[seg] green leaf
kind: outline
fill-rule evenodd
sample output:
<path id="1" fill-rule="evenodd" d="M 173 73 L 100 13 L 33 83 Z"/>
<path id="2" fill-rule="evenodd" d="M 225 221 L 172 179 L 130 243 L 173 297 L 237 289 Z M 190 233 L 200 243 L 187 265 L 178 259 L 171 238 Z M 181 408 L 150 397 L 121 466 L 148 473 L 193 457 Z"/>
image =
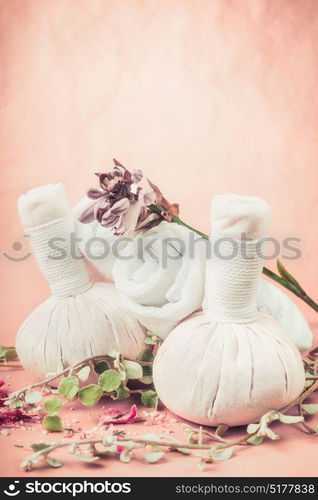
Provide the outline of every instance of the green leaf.
<path id="1" fill-rule="evenodd" d="M 103 361 L 99 361 L 94 363 L 94 369 L 97 374 L 101 374 L 105 371 L 109 369 L 110 369 L 109 365 L 106 360 L 105 362 L 103 359 Z"/>
<path id="2" fill-rule="evenodd" d="M 262 444 L 263 440 L 263 438 L 264 437 L 255 435 L 247 439 L 247 443 L 251 445 L 258 445 Z"/>
<path id="3" fill-rule="evenodd" d="M 132 462 L 131 461 L 132 459 L 132 455 L 130 451 L 125 449 L 120 454 L 120 461 L 126 463 Z"/>
<path id="4" fill-rule="evenodd" d="M 116 359 L 119 354 L 119 352 L 114 349 L 112 349 L 108 352 L 108 356 L 112 357 L 112 358 Z"/>
<path id="5" fill-rule="evenodd" d="M 22 406 L 22 401 L 19 399 L 9 399 L 8 402 L 8 406 L 12 409 L 21 408 Z"/>
<path id="6" fill-rule="evenodd" d="M 85 462 L 89 463 L 96 462 L 101 457 L 95 456 L 90 456 L 78 454 L 76 452 L 75 457 L 78 459 Z"/>
<path id="7" fill-rule="evenodd" d="M 138 363 L 131 361 L 127 360 L 123 361 L 124 368 L 126 372 L 126 377 L 129 379 L 137 379 L 142 378 L 143 374 L 143 372 L 142 367 Z"/>
<path id="8" fill-rule="evenodd" d="M 153 362 L 154 358 L 154 357 L 152 353 L 149 349 L 146 349 L 142 351 L 137 358 L 137 360 L 145 362 Z M 152 376 L 152 367 L 150 366 L 143 366 L 142 368 L 143 372 L 143 376 Z"/>
<path id="9" fill-rule="evenodd" d="M 44 428 L 48 431 L 51 432 L 61 432 L 63 429 L 63 424 L 61 418 L 58 416 L 54 416 L 46 415 L 43 421 Z"/>
<path id="10" fill-rule="evenodd" d="M 215 461 L 221 461 L 229 459 L 232 455 L 233 451 L 233 448 L 227 448 L 223 450 L 221 448 L 220 451 L 216 450 L 211 454 L 211 458 Z"/>
<path id="11" fill-rule="evenodd" d="M 145 349 L 138 355 L 137 360 L 145 362 L 152 362 L 154 359 L 154 357 L 152 353 L 149 349 Z"/>
<path id="12" fill-rule="evenodd" d="M 221 437 L 228 431 L 229 427 L 227 425 L 223 424 L 222 424 L 218 426 L 215 432 L 216 435 L 220 437 Z"/>
<path id="13" fill-rule="evenodd" d="M 149 463 L 155 463 L 157 462 L 163 457 L 164 453 L 163 451 L 158 451 L 154 452 L 148 452 L 150 453 L 145 452 L 144 455 L 145 460 Z"/>
<path id="14" fill-rule="evenodd" d="M 42 442 L 38 442 L 36 443 L 32 443 L 31 446 L 32 450 L 36 452 L 36 451 L 40 451 L 46 449 L 50 447 L 50 444 L 49 444 Z"/>
<path id="15" fill-rule="evenodd" d="M 295 286 L 300 290 L 302 290 L 301 286 L 300 285 L 297 281 L 287 270 L 278 258 L 277 263 L 277 268 L 279 273 L 281 277 L 287 281 L 289 283 Z"/>
<path id="16" fill-rule="evenodd" d="M 305 412 L 309 414 L 313 414 L 318 413 L 318 404 L 302 404 L 302 408 Z"/>
<path id="17" fill-rule="evenodd" d="M 80 369 L 77 373 L 77 377 L 78 377 L 80 381 L 84 382 L 87 381 L 90 375 L 90 370 L 91 372 L 90 366 L 84 366 L 84 367 Z"/>
<path id="18" fill-rule="evenodd" d="M 295 416 L 285 415 L 281 413 L 278 413 L 278 418 L 280 422 L 287 424 L 293 424 L 301 422 L 305 421 L 303 420 L 305 419 L 301 416 Z M 318 410 L 318 404 L 317 406 L 317 412 Z"/>
<path id="19" fill-rule="evenodd" d="M 191 454 L 191 450 L 186 448 L 177 448 L 174 450 L 185 455 L 187 455 Z"/>
<path id="20" fill-rule="evenodd" d="M 120 387 L 121 383 L 121 379 L 120 375 L 117 371 L 113 370 L 107 370 L 101 374 L 98 380 L 98 383 L 104 392 L 110 392 L 114 391 Z"/>
<path id="21" fill-rule="evenodd" d="M 149 385 L 153 384 L 153 379 L 152 375 L 146 375 L 139 379 L 140 382 L 146 385 Z M 143 368 L 145 368 L 144 366 Z M 147 366 L 146 368 L 148 368 Z"/>
<path id="22" fill-rule="evenodd" d="M 147 434 L 143 436 L 143 439 L 148 441 L 152 441 L 159 442 L 160 440 L 160 436 L 156 434 Z"/>
<path id="23" fill-rule="evenodd" d="M 4 357 L 4 354 L 5 352 L 8 348 L 9 347 L 1 346 L 0 347 L 0 358 Z"/>
<path id="24" fill-rule="evenodd" d="M 57 415 L 59 412 L 62 406 L 62 404 L 61 400 L 56 397 L 52 397 L 50 398 L 45 400 L 44 405 L 45 410 L 47 411 L 48 415 L 53 416 Z"/>
<path id="25" fill-rule="evenodd" d="M 35 404 L 39 403 L 42 399 L 42 393 L 37 391 L 32 391 L 25 394 L 25 401 L 29 404 Z"/>
<path id="26" fill-rule="evenodd" d="M 141 401 L 144 406 L 151 408 L 157 408 L 158 401 L 158 397 L 156 392 L 152 390 L 146 390 L 148 391 L 144 391 L 141 396 Z"/>
<path id="27" fill-rule="evenodd" d="M 98 385 L 94 384 L 90 384 L 80 389 L 78 393 L 79 398 L 83 405 L 90 407 L 95 405 L 100 399 L 102 396 L 103 392 L 102 388 Z"/>
<path id="28" fill-rule="evenodd" d="M 124 400 L 128 398 L 129 398 L 130 395 L 128 391 L 124 387 L 120 386 L 116 391 L 116 396 L 113 397 L 114 400 Z"/>
<path id="29" fill-rule="evenodd" d="M 4 359 L 7 361 L 12 361 L 18 359 L 17 353 L 15 348 L 9 348 L 8 350 L 7 348 L 3 354 Z"/>
<path id="30" fill-rule="evenodd" d="M 22 468 L 29 468 L 29 467 L 31 464 L 30 460 L 28 459 L 30 458 L 27 458 L 25 459 L 21 462 L 19 467 Z"/>
<path id="31" fill-rule="evenodd" d="M 144 343 L 148 345 L 156 345 L 158 341 L 157 340 L 156 338 L 151 337 L 147 337 L 144 339 Z"/>
<path id="32" fill-rule="evenodd" d="M 70 376 L 62 379 L 59 384 L 58 389 L 59 394 L 64 397 L 68 399 L 73 399 L 77 394 L 79 390 L 79 381 L 77 377 L 75 376 Z"/>
<path id="33" fill-rule="evenodd" d="M 58 468 L 64 465 L 63 464 L 63 463 L 56 459 L 48 455 L 47 457 L 46 455 L 46 460 L 49 465 L 54 468 Z"/>

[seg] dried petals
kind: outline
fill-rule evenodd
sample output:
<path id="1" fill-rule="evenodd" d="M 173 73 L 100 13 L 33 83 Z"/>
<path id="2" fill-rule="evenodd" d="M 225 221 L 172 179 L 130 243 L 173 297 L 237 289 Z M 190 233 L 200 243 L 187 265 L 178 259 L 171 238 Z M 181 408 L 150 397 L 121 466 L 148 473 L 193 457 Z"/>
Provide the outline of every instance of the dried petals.
<path id="1" fill-rule="evenodd" d="M 83 223 L 89 223 L 95 220 L 104 227 L 112 228 L 115 235 L 119 235 L 130 234 L 134 231 L 149 229 L 157 225 L 163 220 L 171 221 L 173 216 L 178 215 L 179 211 L 178 205 L 169 203 L 163 196 L 158 187 L 153 184 L 148 180 L 150 187 L 144 189 L 136 185 L 143 179 L 143 172 L 139 169 L 134 169 L 131 174 L 124 166 L 114 159 L 114 166 L 109 172 L 95 174 L 99 177 L 100 189 L 91 188 L 86 195 L 95 202 L 83 211 L 78 220 Z M 157 205 L 156 213 L 149 207 L 154 204 Z M 162 212 L 158 211 L 158 206 Z"/>

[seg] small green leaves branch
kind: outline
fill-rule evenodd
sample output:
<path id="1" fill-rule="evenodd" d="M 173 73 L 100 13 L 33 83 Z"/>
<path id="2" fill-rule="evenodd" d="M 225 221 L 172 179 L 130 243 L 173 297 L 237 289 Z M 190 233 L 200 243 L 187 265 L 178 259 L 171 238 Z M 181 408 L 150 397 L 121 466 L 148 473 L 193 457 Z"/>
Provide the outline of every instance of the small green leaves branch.
<path id="1" fill-rule="evenodd" d="M 152 351 L 158 341 L 153 336 L 148 335 L 147 339 L 149 343 L 148 347 L 138 356 L 137 360 L 124 359 L 122 355 L 115 351 L 111 351 L 107 354 L 88 358 L 55 374 L 50 374 L 43 380 L 27 386 L 10 394 L 4 403 L 11 408 L 17 408 L 22 407 L 24 402 L 30 405 L 36 405 L 40 403 L 43 397 L 42 392 L 33 389 L 43 388 L 49 393 L 56 392 L 61 396 L 69 400 L 78 398 L 84 406 L 90 407 L 95 405 L 103 396 L 107 396 L 114 400 L 125 400 L 133 394 L 140 394 L 142 404 L 147 407 L 156 408 L 158 401 L 156 393 L 149 388 L 131 389 L 127 386 L 130 380 L 137 380 L 144 385 L 152 385 L 152 366 L 154 357 Z M 87 381 L 93 371 L 98 377 L 98 383 L 81 386 L 81 382 Z M 61 378 L 57 390 L 48 385 Z"/>
<path id="2" fill-rule="evenodd" d="M 163 457 L 166 452 L 176 452 L 197 457 L 199 469 L 204 469 L 206 465 L 231 458 L 236 445 L 260 445 L 266 438 L 274 441 L 279 439 L 279 435 L 272 430 L 271 426 L 275 423 L 304 425 L 307 432 L 318 434 L 318 427 L 312 429 L 305 421 L 305 417 L 318 413 L 318 404 L 305 404 L 304 401 L 314 392 L 318 390 L 318 379 L 309 381 L 302 394 L 287 406 L 279 411 L 273 410 L 263 415 L 258 423 L 249 424 L 244 434 L 234 439 L 229 439 L 224 436 L 230 429 L 225 425 L 220 425 L 215 432 L 209 431 L 201 427 L 197 428 L 184 424 L 183 429 L 188 439 L 184 442 L 177 440 L 171 436 L 153 434 L 131 438 L 125 435 L 122 431 L 116 435 L 107 434 L 103 437 L 69 442 L 35 443 L 31 445 L 34 453 L 23 460 L 20 466 L 28 471 L 44 459 L 51 467 L 60 467 L 64 464 L 50 454 L 61 448 L 68 447 L 70 452 L 76 459 L 90 463 L 110 455 L 117 457 L 124 463 L 129 463 L 134 457 L 134 451 L 143 448 L 145 460 L 150 463 L 156 463 Z M 60 407 L 57 398 L 51 398 L 45 402 L 45 408 L 48 413 L 48 417 L 56 417 Z M 314 359 L 309 362 L 313 371 L 317 373 L 317 365 L 318 349 L 314 349 L 309 355 Z M 293 408 L 299 408 L 299 415 L 290 415 L 286 414 Z M 205 438 L 209 438 L 209 443 L 205 442 Z"/>

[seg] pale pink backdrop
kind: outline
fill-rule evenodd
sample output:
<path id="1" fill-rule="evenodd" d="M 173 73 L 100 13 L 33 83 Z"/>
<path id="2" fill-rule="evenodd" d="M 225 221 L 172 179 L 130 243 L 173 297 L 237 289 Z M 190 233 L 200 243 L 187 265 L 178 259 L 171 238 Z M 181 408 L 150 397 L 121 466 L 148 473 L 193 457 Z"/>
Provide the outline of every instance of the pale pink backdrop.
<path id="1" fill-rule="evenodd" d="M 279 238 L 293 236 L 301 238 L 302 258 L 296 262 L 284 261 L 310 294 L 317 299 L 316 278 L 318 243 L 317 233 L 318 93 L 318 27 L 317 4 L 315 0 L 56 0 L 10 0 L 0 4 L 1 122 L 0 142 L 1 160 L 1 250 L 17 258 L 28 251 L 27 242 L 20 251 L 10 248 L 15 241 L 23 241 L 16 206 L 18 196 L 30 188 L 47 183 L 64 182 L 72 205 L 95 183 L 94 172 L 109 169 L 113 156 L 130 168 L 141 168 L 164 192 L 169 200 L 180 203 L 184 219 L 203 230 L 209 231 L 209 207 L 212 194 L 231 192 L 262 196 L 271 204 L 273 216 L 271 234 Z M 32 258 L 18 265 L 2 255 L 1 334 L 3 344 L 13 343 L 19 324 L 32 309 L 49 294 Z M 314 323 L 316 319 L 307 306 L 298 304 Z"/>

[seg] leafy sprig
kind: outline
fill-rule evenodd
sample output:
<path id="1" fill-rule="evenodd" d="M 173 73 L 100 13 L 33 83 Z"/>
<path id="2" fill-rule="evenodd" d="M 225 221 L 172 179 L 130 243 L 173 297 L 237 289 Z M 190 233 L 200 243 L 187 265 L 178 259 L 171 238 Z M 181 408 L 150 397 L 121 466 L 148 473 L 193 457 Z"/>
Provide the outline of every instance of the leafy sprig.
<path id="1" fill-rule="evenodd" d="M 32 405 L 36 405 L 40 403 L 43 397 L 43 393 L 35 389 L 42 388 L 49 392 L 56 392 L 61 396 L 69 400 L 78 398 L 84 406 L 90 407 L 95 405 L 103 397 L 107 396 L 114 400 L 121 400 L 126 399 L 133 394 L 140 394 L 142 404 L 150 408 L 157 408 L 158 398 L 156 392 L 150 388 L 132 389 L 128 386 L 130 380 L 138 380 L 143 384 L 152 384 L 152 366 L 154 357 L 152 353 L 155 343 L 145 349 L 136 360 L 125 359 L 119 352 L 112 350 L 108 354 L 90 357 L 57 373 L 51 374 L 42 380 L 11 393 L 5 401 L 6 405 L 12 408 L 19 408 L 25 403 Z M 93 372 L 98 378 L 97 383 L 91 383 L 84 386 L 80 383 L 87 381 Z M 61 378 L 57 391 L 49 385 Z"/>
<path id="2" fill-rule="evenodd" d="M 145 460 L 150 463 L 156 463 L 163 457 L 166 452 L 176 452 L 196 457 L 200 469 L 204 469 L 206 465 L 231 458 L 237 445 L 247 445 L 256 446 L 262 444 L 264 440 L 269 439 L 275 441 L 279 439 L 279 435 L 271 427 L 277 422 L 289 425 L 303 425 L 306 431 L 318 435 L 318 427 L 314 428 L 309 426 L 305 419 L 318 412 L 318 404 L 303 403 L 312 393 L 318 390 L 318 379 L 306 381 L 309 383 L 300 396 L 280 411 L 272 410 L 263 415 L 258 423 L 253 423 L 248 425 L 244 434 L 233 439 L 226 437 L 230 430 L 227 425 L 219 425 L 214 432 L 200 427 L 192 427 L 187 424 L 183 424 L 183 429 L 187 437 L 185 441 L 178 440 L 171 436 L 153 434 L 131 438 L 120 433 L 110 435 L 106 433 L 103 437 L 91 439 L 77 440 L 72 442 L 34 443 L 30 446 L 35 452 L 22 462 L 21 467 L 30 470 L 40 462 L 44 460 L 52 467 L 60 467 L 64 464 L 50 454 L 61 448 L 68 447 L 70 452 L 75 458 L 89 463 L 111 455 L 116 457 L 124 463 L 129 463 L 134 457 L 134 452 L 139 449 L 143 449 Z M 308 356 L 315 359 L 305 362 L 305 368 L 311 367 L 311 372 L 316 374 L 318 370 L 318 350 L 314 348 Z M 58 411 L 58 403 L 51 398 L 46 404 L 48 411 Z M 299 410 L 299 415 L 289 415 L 290 410 L 295 408 Z"/>

